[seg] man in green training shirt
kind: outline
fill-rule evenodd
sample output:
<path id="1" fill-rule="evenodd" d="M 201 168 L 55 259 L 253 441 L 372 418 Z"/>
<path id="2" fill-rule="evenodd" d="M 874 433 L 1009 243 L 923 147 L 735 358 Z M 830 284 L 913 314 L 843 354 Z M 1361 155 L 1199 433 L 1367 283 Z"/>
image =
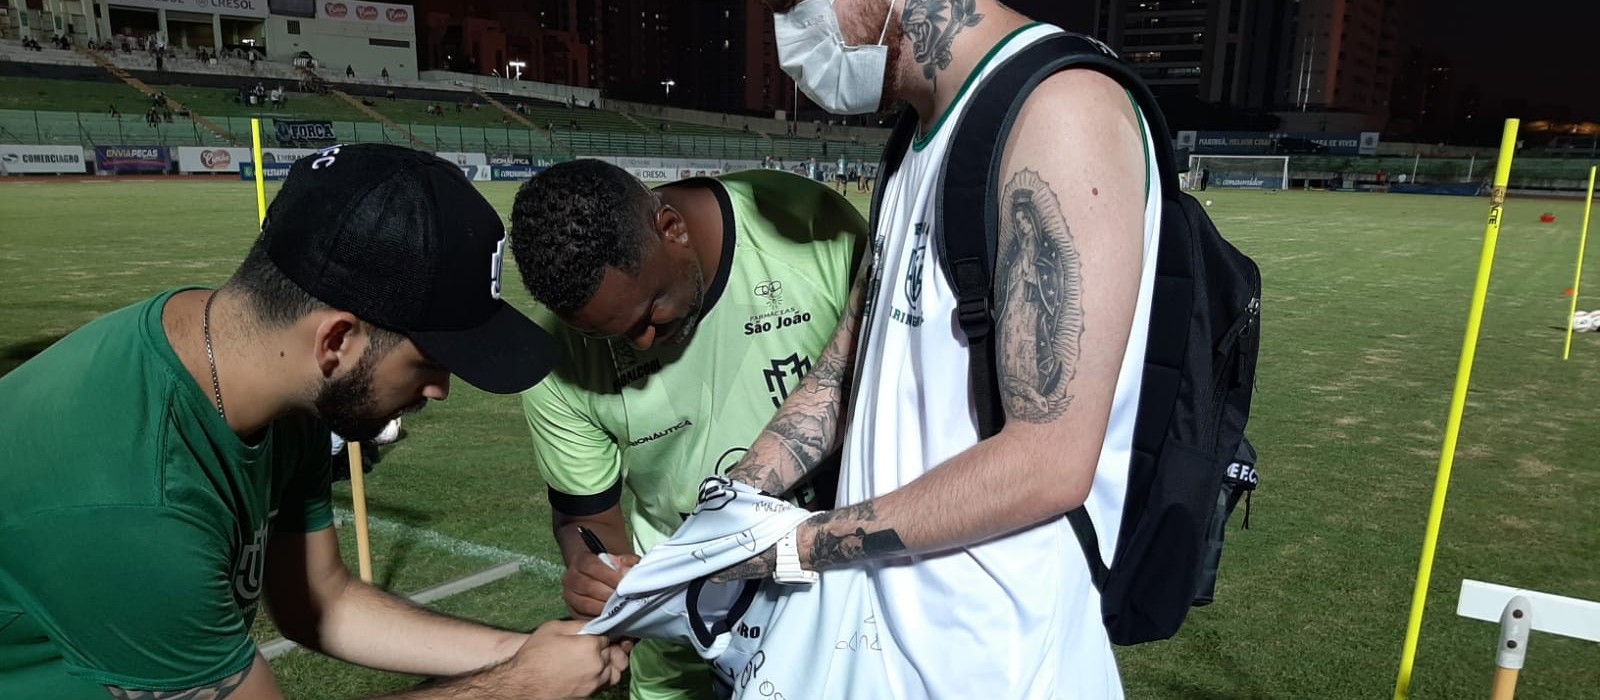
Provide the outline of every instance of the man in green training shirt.
<path id="1" fill-rule="evenodd" d="M 531 295 L 565 324 L 553 324 L 567 355 L 548 378 L 522 396 L 533 441 L 535 463 L 549 485 L 555 533 L 568 568 L 562 582 L 567 605 L 577 616 L 596 617 L 627 567 L 677 529 L 694 506 L 702 479 L 732 467 L 832 338 L 864 254 L 866 225 L 855 207 L 822 183 L 780 171 L 758 170 L 680 181 L 649 190 L 624 170 L 598 160 L 579 160 L 550 167 L 525 185 L 517 196 L 512 223 L 512 250 Z M 713 697 L 712 676 L 692 649 L 644 640 L 632 654 L 632 698 L 643 700 Z M 578 529 L 589 529 L 611 553 L 614 571 L 586 548 Z M 624 488 L 634 501 L 626 520 L 621 505 Z M 828 506 L 834 484 L 817 482 Z"/>
<path id="2" fill-rule="evenodd" d="M 423 699 L 496 697 L 567 698 L 617 682 L 626 663 L 626 646 L 578 634 L 577 622 L 550 623 L 531 636 L 497 630 L 429 612 L 359 581 L 345 568 L 333 529 L 329 481 L 329 430 L 357 441 L 374 437 L 393 417 L 447 396 L 452 373 L 489 392 L 516 393 L 539 381 L 554 360 L 553 340 L 498 296 L 505 232 L 498 216 L 454 165 L 431 155 L 392 146 L 334 146 L 297 161 L 243 264 L 220 290 L 173 289 L 89 323 L 0 379 L 0 698 L 23 700 L 230 698 L 237 700 L 281 700 L 282 694 L 249 632 L 264 599 L 279 631 L 303 646 L 359 665 L 450 679 L 391 697 Z"/>

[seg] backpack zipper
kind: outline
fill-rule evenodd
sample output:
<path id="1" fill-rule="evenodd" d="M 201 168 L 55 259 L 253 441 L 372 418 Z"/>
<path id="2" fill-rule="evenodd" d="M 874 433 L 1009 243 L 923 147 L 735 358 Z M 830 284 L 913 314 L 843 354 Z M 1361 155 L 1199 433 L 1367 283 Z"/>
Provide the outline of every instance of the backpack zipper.
<path id="1" fill-rule="evenodd" d="M 1234 376 L 1234 384 L 1241 378 L 1242 364 L 1236 351 L 1238 340 L 1247 334 L 1259 315 L 1260 299 L 1258 292 L 1249 301 L 1242 315 L 1236 320 L 1219 342 L 1216 351 L 1222 356 L 1222 360 L 1214 373 L 1213 395 L 1211 403 L 1212 412 L 1214 417 L 1209 434 L 1205 436 L 1205 443 L 1213 448 L 1222 418 L 1221 406 L 1225 391 L 1233 386 L 1223 383 L 1224 374 L 1231 366 Z"/>

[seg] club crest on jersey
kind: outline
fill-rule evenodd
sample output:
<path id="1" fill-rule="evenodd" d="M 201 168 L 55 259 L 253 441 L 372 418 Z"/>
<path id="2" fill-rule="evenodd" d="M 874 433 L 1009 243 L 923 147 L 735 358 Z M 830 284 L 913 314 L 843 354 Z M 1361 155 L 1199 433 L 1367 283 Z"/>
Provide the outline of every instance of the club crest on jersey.
<path id="1" fill-rule="evenodd" d="M 236 604 L 242 612 L 248 612 L 255 608 L 261 596 L 265 553 L 270 530 L 270 520 L 278 511 L 272 511 L 252 532 L 248 543 L 241 542 L 235 558 L 233 577 L 233 590 Z"/>
<path id="2" fill-rule="evenodd" d="M 762 371 L 774 408 L 781 408 L 783 402 L 794 388 L 797 388 L 800 381 L 811 368 L 810 358 L 795 353 L 785 358 L 770 360 L 768 368 Z"/>
<path id="3" fill-rule="evenodd" d="M 908 306 L 904 310 L 894 303 L 890 304 L 890 316 L 893 321 L 914 327 L 922 326 L 924 318 L 920 311 L 920 300 L 923 289 L 923 273 L 927 252 L 927 223 L 920 222 L 914 225 L 912 247 L 906 265 L 906 269 L 902 278 L 903 288 L 903 296 Z"/>
<path id="4" fill-rule="evenodd" d="M 911 252 L 905 279 L 905 298 L 915 311 L 919 305 L 922 288 L 923 267 L 926 256 L 927 237 L 925 231 L 925 224 L 920 222 L 915 225 L 914 234 L 914 244 Z"/>

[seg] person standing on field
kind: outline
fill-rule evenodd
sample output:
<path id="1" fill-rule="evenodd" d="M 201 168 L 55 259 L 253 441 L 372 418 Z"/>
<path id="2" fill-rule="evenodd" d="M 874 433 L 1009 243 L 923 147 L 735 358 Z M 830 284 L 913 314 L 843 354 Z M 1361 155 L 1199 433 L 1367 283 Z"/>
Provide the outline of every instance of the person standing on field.
<path id="1" fill-rule="evenodd" d="M 874 236 L 875 254 L 857 344 L 852 321 L 832 346 L 858 351 L 825 354 L 728 477 L 770 494 L 785 494 L 833 454 L 843 454 L 837 509 L 804 521 L 782 542 L 716 577 L 828 587 L 817 572 L 847 566 L 866 573 L 881 653 L 788 661 L 815 664 L 817 671 L 880 673 L 897 698 L 1119 698 L 1124 694 L 1087 560 L 1064 514 L 1083 505 L 1097 524 L 1102 557 L 1111 562 L 1123 508 L 1147 334 L 1162 200 L 1153 140 L 1129 94 L 1114 79 L 1089 70 L 1068 70 L 1047 78 L 1025 99 L 1006 143 L 999 143 L 999 228 L 992 311 L 999 402 L 1006 420 L 997 435 L 980 441 L 956 296 L 941 271 L 940 246 L 930 245 L 942 166 L 972 95 L 998 64 L 1063 30 L 1033 21 L 992 0 L 766 0 L 773 11 L 780 64 L 815 103 L 836 114 L 866 114 L 903 100 L 921 124 L 898 169 L 878 183 L 883 206 Z M 775 623 L 763 639 L 784 633 Z"/>

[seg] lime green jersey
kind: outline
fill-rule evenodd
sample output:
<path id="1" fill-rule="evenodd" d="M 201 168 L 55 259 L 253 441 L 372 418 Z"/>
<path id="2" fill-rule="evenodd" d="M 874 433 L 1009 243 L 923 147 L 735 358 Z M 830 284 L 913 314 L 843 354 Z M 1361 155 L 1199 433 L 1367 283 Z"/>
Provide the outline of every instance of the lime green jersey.
<path id="1" fill-rule="evenodd" d="M 554 329 L 566 346 L 566 359 L 546 380 L 523 394 L 524 411 L 533 437 L 535 463 L 549 485 L 553 507 L 570 515 L 594 514 L 619 503 L 624 487 L 634 499 L 628 522 L 637 552 L 644 552 L 676 530 L 694 506 L 700 481 L 733 466 L 825 348 L 845 307 L 854 272 L 864 253 L 866 225 L 855 207 L 825 185 L 780 171 L 757 170 L 677 183 L 711 188 L 723 209 L 723 252 L 720 268 L 709 283 L 700 321 L 687 343 L 636 351 L 623 340 L 597 340 L 560 327 Z"/>
<path id="2" fill-rule="evenodd" d="M 0 698 L 107 698 L 104 684 L 140 690 L 180 690 L 209 684 L 243 670 L 255 657 L 249 630 L 261 601 L 265 548 L 272 532 L 310 532 L 331 526 L 328 474 L 328 430 L 312 418 L 295 416 L 274 421 L 254 446 L 237 438 L 171 348 L 162 325 L 162 311 L 175 290 L 96 319 L 0 379 Z"/>

